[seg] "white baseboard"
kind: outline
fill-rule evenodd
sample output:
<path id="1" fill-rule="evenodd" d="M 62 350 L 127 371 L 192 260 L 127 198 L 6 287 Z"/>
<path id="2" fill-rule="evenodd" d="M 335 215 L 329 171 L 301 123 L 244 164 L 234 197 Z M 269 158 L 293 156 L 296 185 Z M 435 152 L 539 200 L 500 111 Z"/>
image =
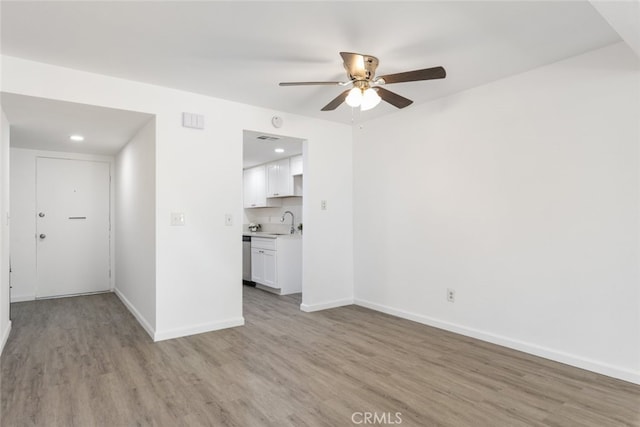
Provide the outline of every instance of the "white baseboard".
<path id="1" fill-rule="evenodd" d="M 7 326 L 3 332 L 2 337 L 0 343 L 0 356 L 1 356 L 4 349 L 6 343 L 9 337 L 11 330 L 12 323 L 10 320 L 7 325 Z"/>
<path id="2" fill-rule="evenodd" d="M 177 338 L 203 333 L 234 327 L 243 326 L 245 322 L 243 317 L 239 317 L 221 321 L 196 325 L 156 332 L 154 336 L 154 342 Z"/>
<path id="3" fill-rule="evenodd" d="M 354 303 L 354 299 L 343 299 L 341 300 L 335 300 L 317 304 L 313 304 L 309 305 L 304 303 L 300 304 L 300 309 L 305 312 L 311 312 L 340 307 L 342 306 L 351 305 Z"/>
<path id="4" fill-rule="evenodd" d="M 155 330 L 151 325 L 146 319 L 124 295 L 124 294 L 115 287 L 114 292 L 121 301 L 125 306 L 133 315 L 143 328 L 149 335 L 154 340 Z"/>
<path id="5" fill-rule="evenodd" d="M 11 298 L 11 303 L 30 301 L 36 300 L 35 299 L 35 295 L 12 295 Z"/>
<path id="6" fill-rule="evenodd" d="M 562 363 L 640 385 L 640 372 L 627 369 L 545 347 L 530 343 L 517 340 L 472 328 L 429 317 L 360 299 L 355 299 L 354 303 L 357 305 L 434 327 L 503 346 Z"/>

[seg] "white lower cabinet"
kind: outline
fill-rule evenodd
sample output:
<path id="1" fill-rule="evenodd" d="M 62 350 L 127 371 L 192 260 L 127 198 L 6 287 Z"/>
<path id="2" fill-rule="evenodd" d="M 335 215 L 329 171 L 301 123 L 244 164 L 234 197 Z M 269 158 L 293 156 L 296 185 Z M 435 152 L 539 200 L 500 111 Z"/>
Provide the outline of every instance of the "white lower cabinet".
<path id="1" fill-rule="evenodd" d="M 282 295 L 301 292 L 302 272 L 301 268 L 302 258 L 302 238 L 298 236 L 282 236 L 276 238 L 252 237 L 251 248 L 251 263 L 252 281 L 268 290 Z"/>
<path id="2" fill-rule="evenodd" d="M 277 288 L 277 266 L 276 251 L 266 249 L 252 248 L 252 256 L 251 260 L 252 268 L 252 281 L 269 287 Z"/>

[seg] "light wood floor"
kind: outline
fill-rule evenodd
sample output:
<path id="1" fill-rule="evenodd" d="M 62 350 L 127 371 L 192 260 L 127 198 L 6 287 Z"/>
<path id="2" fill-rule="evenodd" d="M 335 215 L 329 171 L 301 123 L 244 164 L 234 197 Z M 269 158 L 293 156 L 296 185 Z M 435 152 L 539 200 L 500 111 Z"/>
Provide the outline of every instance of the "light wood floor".
<path id="1" fill-rule="evenodd" d="M 109 294 L 13 304 L 14 328 L 1 359 L 1 426 L 138 426 L 350 426 L 353 412 L 401 413 L 402 426 L 602 426 L 640 425 L 640 387 L 599 375 L 354 306 L 307 314 L 299 311 L 299 296 L 280 297 L 251 288 L 244 288 L 246 326 L 154 344 L 115 296 Z"/>

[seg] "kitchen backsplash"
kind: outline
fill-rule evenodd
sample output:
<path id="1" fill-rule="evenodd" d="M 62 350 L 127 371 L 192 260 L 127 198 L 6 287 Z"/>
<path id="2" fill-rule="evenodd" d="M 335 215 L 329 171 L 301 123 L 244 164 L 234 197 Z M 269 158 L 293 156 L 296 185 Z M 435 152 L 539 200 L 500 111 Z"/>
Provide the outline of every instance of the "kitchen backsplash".
<path id="1" fill-rule="evenodd" d="M 249 223 L 261 224 L 262 228 L 260 231 L 266 232 L 283 233 L 288 233 L 291 225 L 291 216 L 287 215 L 284 222 L 279 221 L 286 210 L 291 211 L 294 215 L 294 221 L 296 232 L 298 232 L 297 225 L 303 222 L 302 213 L 302 197 L 293 197 L 291 198 L 283 198 L 281 207 L 258 208 L 248 209 L 244 209 L 244 214 L 243 231 L 248 231 L 248 227 Z"/>

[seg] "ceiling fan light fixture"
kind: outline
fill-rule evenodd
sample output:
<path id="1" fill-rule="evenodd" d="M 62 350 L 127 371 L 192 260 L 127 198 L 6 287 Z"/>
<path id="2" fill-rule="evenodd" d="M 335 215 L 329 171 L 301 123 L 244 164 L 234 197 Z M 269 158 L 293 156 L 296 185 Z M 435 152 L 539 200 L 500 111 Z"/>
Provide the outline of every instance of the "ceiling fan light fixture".
<path id="1" fill-rule="evenodd" d="M 337 85 L 342 86 L 353 85 L 353 89 L 345 89 L 320 110 L 323 111 L 335 111 L 343 102 L 353 108 L 361 107 L 361 111 L 373 109 L 383 100 L 399 109 L 408 107 L 413 101 L 383 87 L 390 84 L 440 79 L 446 78 L 446 70 L 441 66 L 377 76 L 376 71 L 379 64 L 379 59 L 371 55 L 367 55 L 350 52 L 340 52 L 347 75 L 349 81 L 318 81 L 280 82 L 279 86 Z"/>
<path id="2" fill-rule="evenodd" d="M 380 102 L 382 98 L 378 95 L 377 91 L 372 88 L 368 88 L 363 94 L 362 101 L 360 106 L 362 111 L 366 111 L 372 109 L 377 106 Z"/>
<path id="3" fill-rule="evenodd" d="M 345 100 L 346 103 L 350 106 L 355 108 L 356 107 L 360 106 L 363 100 L 363 95 L 361 89 L 357 87 L 354 87 L 354 88 L 350 90 L 348 95 Z"/>

